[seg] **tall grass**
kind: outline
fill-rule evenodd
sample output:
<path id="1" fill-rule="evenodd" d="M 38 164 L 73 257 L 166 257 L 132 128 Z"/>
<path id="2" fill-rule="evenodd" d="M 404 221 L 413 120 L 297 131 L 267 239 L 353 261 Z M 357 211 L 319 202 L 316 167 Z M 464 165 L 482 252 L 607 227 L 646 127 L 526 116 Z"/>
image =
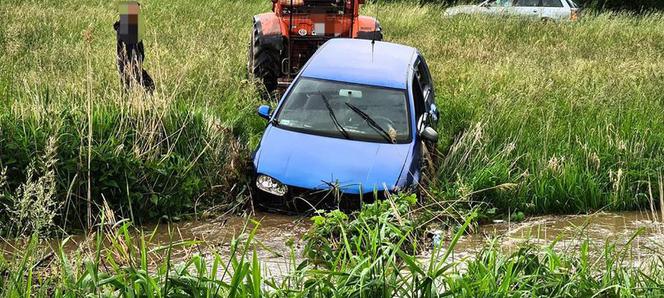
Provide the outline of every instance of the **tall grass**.
<path id="1" fill-rule="evenodd" d="M 120 215 L 138 221 L 195 210 L 197 204 L 236 206 L 236 196 L 242 193 L 250 148 L 257 142 L 260 120 L 252 117 L 257 96 L 253 86 L 246 82 L 240 57 L 244 57 L 245 45 L 228 43 L 246 35 L 231 28 L 240 27 L 241 19 L 229 22 L 220 15 L 245 14 L 245 19 L 265 5 L 247 5 L 238 3 L 230 7 L 221 2 L 198 4 L 162 2 L 143 3 L 149 33 L 145 39 L 147 50 L 146 68 L 157 80 L 157 91 L 150 97 L 137 90 L 126 95 L 122 93 L 115 63 L 115 35 L 111 26 L 118 16 L 114 3 L 41 2 L 3 1 L 0 8 L 6 21 L 0 30 L 0 46 L 4 53 L 0 59 L 0 168 L 7 171 L 0 207 L 0 222 L 8 222 L 7 211 L 13 208 L 11 199 L 27 178 L 29 165 L 44 151 L 47 139 L 54 138 L 57 142 L 56 165 L 57 191 L 52 198 L 59 203 L 57 224 L 72 227 L 88 226 L 91 204 L 97 211 L 104 200 Z M 180 17 L 171 17 L 175 10 Z M 220 12 L 215 16 L 206 13 Z"/>
<path id="2" fill-rule="evenodd" d="M 270 1 L 210 1 L 204 2 L 151 0 L 141 3 L 146 22 L 146 67 L 158 84 L 153 97 L 136 92 L 123 96 L 115 64 L 115 36 L 111 26 L 118 14 L 113 2 L 85 3 L 78 1 L 7 1 L 0 4 L 5 22 L 0 27 L 0 165 L 8 174 L 3 198 L 15 196 L 18 186 L 25 183 L 30 162 L 43 153 L 49 137 L 58 140 L 55 200 L 60 203 L 58 225 L 86 226 L 89 197 L 96 211 L 105 199 L 118 214 L 138 220 L 193 210 L 200 203 L 234 206 L 244 186 L 246 160 L 259 140 L 263 122 L 252 114 L 259 98 L 256 87 L 246 80 L 245 63 L 251 16 L 270 9 Z M 580 212 L 604 208 L 631 209 L 649 205 L 648 181 L 655 181 L 664 163 L 663 79 L 664 25 L 662 14 L 631 15 L 607 13 L 587 16 L 578 22 L 545 23 L 515 18 L 458 17 L 443 19 L 441 6 L 397 2 L 365 6 L 363 13 L 378 16 L 385 30 L 386 40 L 416 46 L 425 55 L 432 70 L 441 112 L 440 139 L 441 165 L 428 192 L 439 202 L 451 199 L 490 205 L 503 212 L 518 210 L 531 213 Z M 0 198 L 0 221 L 6 222 L 10 200 Z M 87 141 L 89 126 L 92 133 L 89 167 Z M 85 106 L 91 102 L 90 121 Z M 653 197 L 661 196 L 654 187 Z"/>
<path id="3" fill-rule="evenodd" d="M 655 180 L 664 163 L 664 120 L 661 112 L 664 102 L 662 53 L 664 43 L 663 16 L 659 14 L 632 15 L 607 13 L 587 16 L 578 22 L 547 23 L 517 18 L 494 18 L 462 16 L 449 19 L 441 17 L 439 7 L 394 4 L 367 8 L 367 12 L 379 12 L 388 40 L 417 46 L 427 58 L 435 80 L 442 116 L 440 150 L 443 156 L 437 183 L 432 190 L 440 196 L 458 198 L 470 193 L 504 184 L 518 184 L 512 191 L 484 191 L 468 197 L 469 201 L 486 201 L 506 212 L 509 208 L 533 213 L 580 212 L 608 207 L 612 209 L 630 209 L 647 206 L 648 180 Z"/>
<path id="4" fill-rule="evenodd" d="M 255 251 L 260 244 L 254 241 L 254 236 L 261 223 L 248 220 L 239 237 L 232 241 L 228 254 L 195 254 L 182 259 L 172 257 L 175 250 L 197 244 L 193 242 L 171 240 L 168 244 L 156 245 L 151 243 L 151 235 L 133 231 L 128 222 L 101 226 L 91 238 L 93 242 L 72 255 L 64 253 L 62 246 L 56 251 L 56 256 L 50 265 L 40 261 L 35 252 L 36 236 L 26 251 L 6 264 L 0 263 L 0 297 L 23 297 L 31 295 L 61 297 L 101 296 L 106 297 L 358 297 L 522 297 L 609 297 L 658 296 L 664 294 L 664 278 L 661 259 L 642 260 L 637 264 L 630 252 L 637 234 L 626 243 L 615 244 L 607 242 L 599 255 L 593 254 L 590 248 L 597 245 L 585 240 L 577 251 L 562 251 L 554 249 L 555 243 L 544 246 L 523 245 L 513 253 L 504 252 L 493 242 L 489 242 L 481 252 L 468 259 L 454 260 L 450 258 L 456 243 L 472 220 L 472 214 L 451 240 L 435 247 L 428 258 L 417 257 L 416 224 L 412 220 L 413 197 L 394 197 L 372 204 L 365 205 L 361 211 L 350 216 L 337 212 L 326 213 L 314 218 L 315 224 L 309 233 L 303 261 L 297 263 L 293 250 L 290 268 L 283 276 L 271 276 L 265 270 Z"/>

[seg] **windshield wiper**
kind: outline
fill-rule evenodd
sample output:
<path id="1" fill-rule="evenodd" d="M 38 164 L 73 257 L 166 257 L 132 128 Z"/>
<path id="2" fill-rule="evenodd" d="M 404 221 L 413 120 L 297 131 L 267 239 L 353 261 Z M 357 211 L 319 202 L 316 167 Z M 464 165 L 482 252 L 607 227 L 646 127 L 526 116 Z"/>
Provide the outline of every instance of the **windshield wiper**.
<path id="1" fill-rule="evenodd" d="M 395 141 L 385 129 L 384 129 L 372 118 L 366 113 L 359 108 L 349 103 L 345 103 L 350 109 L 359 115 L 373 128 L 383 137 L 390 143 L 396 143 Z"/>
<path id="2" fill-rule="evenodd" d="M 320 95 L 329 113 L 329 115 L 338 131 L 342 133 L 342 134 L 346 139 L 350 139 L 350 135 L 338 121 L 330 104 L 327 98 L 322 92 L 318 92 Z"/>

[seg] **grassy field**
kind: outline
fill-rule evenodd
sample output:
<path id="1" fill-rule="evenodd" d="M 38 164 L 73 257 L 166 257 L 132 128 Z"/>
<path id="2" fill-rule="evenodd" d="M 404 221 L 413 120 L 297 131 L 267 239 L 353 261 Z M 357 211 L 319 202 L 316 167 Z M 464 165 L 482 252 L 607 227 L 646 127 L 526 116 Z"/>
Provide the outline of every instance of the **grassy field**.
<path id="1" fill-rule="evenodd" d="M 136 221 L 192 211 L 200 205 L 230 208 L 243 205 L 247 158 L 259 139 L 263 123 L 253 112 L 259 103 L 256 87 L 246 80 L 245 62 L 251 15 L 270 9 L 269 1 L 142 1 L 147 30 L 145 40 L 147 52 L 145 66 L 157 83 L 157 92 L 150 98 L 137 93 L 123 98 L 115 65 L 115 36 L 111 26 L 117 17 L 115 5 L 107 1 L 28 1 L 6 0 L 0 4 L 0 51 L 0 165 L 5 170 L 0 181 L 0 234 L 24 234 L 53 231 L 52 225 L 80 227 L 106 203 L 119 215 Z M 550 23 L 510 18 L 442 17 L 442 7 L 395 3 L 365 6 L 364 13 L 378 16 L 385 31 L 385 40 L 417 46 L 427 58 L 434 77 L 442 118 L 439 147 L 441 158 L 430 191 L 431 199 L 441 202 L 451 200 L 495 208 L 502 213 L 518 211 L 529 213 L 574 213 L 607 208 L 620 210 L 646 207 L 661 196 L 664 147 L 664 16 L 660 14 L 639 15 L 589 14 L 577 22 Z"/>
<path id="2" fill-rule="evenodd" d="M 229 3 L 218 1 L 202 4 L 167 1 L 144 3 L 147 27 L 146 40 L 147 54 L 145 66 L 157 81 L 157 90 L 154 96 L 146 97 L 138 93 L 123 98 L 115 63 L 115 32 L 112 27 L 117 17 L 116 6 L 111 2 L 41 1 L 3 1 L 0 9 L 7 25 L 0 26 L 0 44 L 4 54 L 0 58 L 0 165 L 6 169 L 0 216 L 0 221 L 14 223 L 0 228 L 0 233 L 28 233 L 32 230 L 46 231 L 40 223 L 34 228 L 25 226 L 56 209 L 60 225 L 79 227 L 87 222 L 87 181 L 92 181 L 93 216 L 105 200 L 118 214 L 138 221 L 195 210 L 197 204 L 216 205 L 223 209 L 244 204 L 242 196 L 236 203 L 236 195 L 243 192 L 247 155 L 258 140 L 262 123 L 253 113 L 259 102 L 253 86 L 246 81 L 245 58 L 247 32 L 241 30 L 256 11 L 268 9 L 268 4 Z M 54 166 L 48 169 L 41 167 L 47 142 L 52 136 L 55 140 Z M 37 201 L 51 202 L 49 210 L 37 213 L 22 207 Z M 49 169 L 55 180 L 37 181 L 39 176 L 46 176 Z M 28 179 L 29 168 L 35 168 L 32 179 Z M 92 135 L 89 142 L 90 118 Z"/>

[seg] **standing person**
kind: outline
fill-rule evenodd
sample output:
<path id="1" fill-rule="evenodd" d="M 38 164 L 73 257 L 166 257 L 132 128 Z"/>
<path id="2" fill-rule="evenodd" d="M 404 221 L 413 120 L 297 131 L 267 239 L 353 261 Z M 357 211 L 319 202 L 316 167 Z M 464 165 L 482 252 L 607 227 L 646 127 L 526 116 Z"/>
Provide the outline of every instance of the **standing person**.
<path id="1" fill-rule="evenodd" d="M 139 16 L 140 10 L 140 4 L 136 1 L 121 2 L 119 7 L 120 15 L 119 21 L 115 22 L 113 26 L 116 32 L 117 42 L 117 61 L 121 82 L 123 85 L 125 92 L 131 88 L 135 81 L 144 88 L 147 92 L 152 93 L 155 88 L 154 83 L 150 75 L 142 67 L 145 58 L 144 47 L 142 40 L 143 25 Z"/>

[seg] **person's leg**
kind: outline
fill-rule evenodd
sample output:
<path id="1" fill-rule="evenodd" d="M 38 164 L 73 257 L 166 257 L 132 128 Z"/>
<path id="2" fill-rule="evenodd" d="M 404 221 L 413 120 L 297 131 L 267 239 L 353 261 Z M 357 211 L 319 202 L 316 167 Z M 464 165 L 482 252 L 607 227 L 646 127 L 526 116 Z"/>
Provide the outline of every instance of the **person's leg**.
<path id="1" fill-rule="evenodd" d="M 142 86 L 143 84 L 142 82 L 143 78 L 142 74 L 141 57 L 137 54 L 135 50 L 132 50 L 130 69 L 129 74 L 130 72 L 132 85 L 133 87 L 134 83 L 138 83 L 137 86 Z"/>
<path id="2" fill-rule="evenodd" d="M 144 88 L 146 92 L 152 94 L 155 88 L 153 80 L 147 71 L 142 67 L 143 61 L 143 55 L 141 51 L 137 49 L 137 50 L 133 52 L 135 58 L 134 63 L 135 61 L 135 66 L 134 70 L 135 76 L 136 81 Z"/>
<path id="3" fill-rule="evenodd" d="M 142 84 L 146 91 L 152 94 L 155 89 L 154 81 L 153 80 L 149 74 L 144 68 L 142 71 Z"/>
<path id="4" fill-rule="evenodd" d="M 118 60 L 118 67 L 121 85 L 124 93 L 127 93 L 131 86 L 131 79 L 132 81 L 131 75 L 129 69 L 129 63 L 125 60 Z"/>

